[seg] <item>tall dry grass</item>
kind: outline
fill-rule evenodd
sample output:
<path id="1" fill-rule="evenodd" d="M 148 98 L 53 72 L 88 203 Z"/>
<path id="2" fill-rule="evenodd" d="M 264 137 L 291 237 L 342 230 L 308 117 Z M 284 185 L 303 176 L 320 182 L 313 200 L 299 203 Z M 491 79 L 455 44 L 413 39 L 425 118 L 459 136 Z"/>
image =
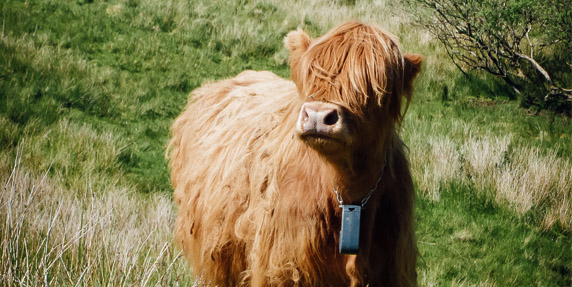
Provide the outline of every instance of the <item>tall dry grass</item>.
<path id="1" fill-rule="evenodd" d="M 452 183 L 464 184 L 480 194 L 502 206 L 507 206 L 521 216 L 531 212 L 539 214 L 542 228 L 548 229 L 557 223 L 566 230 L 572 229 L 572 160 L 558 157 L 554 151 L 541 152 L 540 148 L 518 141 L 509 133 L 502 135 L 481 132 L 471 123 L 458 121 L 448 131 L 433 131 L 429 136 L 421 123 L 411 123 L 407 133 L 412 170 L 420 193 L 434 200 L 440 200 L 440 193 L 448 189 Z"/>
<path id="2" fill-rule="evenodd" d="M 141 195 L 130 189 L 113 186 L 103 190 L 94 190 L 86 179 L 84 190 L 68 190 L 50 178 L 48 170 L 42 175 L 35 175 L 19 162 L 24 148 L 20 147 L 15 162 L 11 164 L 3 157 L 0 167 L 0 180 L 3 184 L 0 199 L 0 237 L 2 249 L 0 264 L 0 286 L 171 286 L 191 284 L 190 272 L 180 257 L 180 252 L 172 246 L 172 230 L 174 215 L 174 207 L 169 197 L 163 194 Z"/>

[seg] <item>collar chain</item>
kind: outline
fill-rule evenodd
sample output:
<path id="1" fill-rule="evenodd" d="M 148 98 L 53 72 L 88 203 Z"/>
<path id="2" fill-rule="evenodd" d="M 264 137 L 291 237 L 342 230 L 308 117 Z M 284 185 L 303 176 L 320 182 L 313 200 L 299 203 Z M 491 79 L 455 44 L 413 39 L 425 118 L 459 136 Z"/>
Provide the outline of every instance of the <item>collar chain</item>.
<path id="1" fill-rule="evenodd" d="M 384 171 L 387 161 L 387 157 L 384 161 L 379 177 L 376 182 L 374 186 L 366 195 L 362 200 L 361 203 L 361 208 L 364 209 L 371 196 L 375 190 L 376 190 L 381 179 L 384 173 Z M 336 187 L 334 187 L 333 190 L 335 192 L 337 201 L 340 203 L 339 207 L 343 207 L 343 200 Z"/>

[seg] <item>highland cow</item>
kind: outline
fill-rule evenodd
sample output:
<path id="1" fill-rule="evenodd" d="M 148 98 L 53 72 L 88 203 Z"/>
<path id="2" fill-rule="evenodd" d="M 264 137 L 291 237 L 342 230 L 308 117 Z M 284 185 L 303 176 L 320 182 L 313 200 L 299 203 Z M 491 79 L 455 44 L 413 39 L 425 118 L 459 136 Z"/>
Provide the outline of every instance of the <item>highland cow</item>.
<path id="1" fill-rule="evenodd" d="M 290 53 L 291 82 L 268 72 L 246 71 L 233 78 L 205 85 L 192 92 L 188 106 L 173 124 L 169 152 L 171 173 L 178 213 L 175 229 L 175 238 L 201 284 L 215 286 L 416 286 L 416 247 L 413 222 L 414 190 L 403 143 L 397 134 L 412 94 L 412 81 L 420 69 L 421 56 L 401 53 L 396 38 L 375 26 L 350 21 L 313 40 L 302 30 L 290 32 L 284 42 Z M 359 228 L 347 234 L 353 238 L 357 254 L 341 254 L 342 205 L 362 208 L 358 221 Z"/>

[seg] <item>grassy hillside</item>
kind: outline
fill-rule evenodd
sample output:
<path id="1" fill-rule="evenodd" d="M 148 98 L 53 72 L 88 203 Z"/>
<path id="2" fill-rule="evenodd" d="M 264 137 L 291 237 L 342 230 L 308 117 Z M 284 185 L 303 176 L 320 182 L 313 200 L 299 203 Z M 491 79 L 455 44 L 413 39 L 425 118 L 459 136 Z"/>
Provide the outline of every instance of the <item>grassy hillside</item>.
<path id="1" fill-rule="evenodd" d="M 8 0 L 0 1 L 0 179 L 4 186 L 0 200 L 1 244 L 0 285 L 109 286 L 192 285 L 191 272 L 172 243 L 171 231 L 176 211 L 172 202 L 167 166 L 164 156 L 170 124 L 186 105 L 188 93 L 204 82 L 230 77 L 246 69 L 269 70 L 288 78 L 287 54 L 281 42 L 287 32 L 302 27 L 315 37 L 347 18 L 376 23 L 399 36 L 404 51 L 425 55 L 424 70 L 416 84 L 415 100 L 408 111 L 402 133 L 410 152 L 411 164 L 418 193 L 416 223 L 420 254 L 418 269 L 420 286 L 571 286 L 572 280 L 572 125 L 569 118 L 547 113 L 533 115 L 508 98 L 508 89 L 496 80 L 478 73 L 466 79 L 449 61 L 439 43 L 409 20 L 396 1 L 318 1 L 268 0 L 194 1 L 120 0 L 100 1 Z"/>

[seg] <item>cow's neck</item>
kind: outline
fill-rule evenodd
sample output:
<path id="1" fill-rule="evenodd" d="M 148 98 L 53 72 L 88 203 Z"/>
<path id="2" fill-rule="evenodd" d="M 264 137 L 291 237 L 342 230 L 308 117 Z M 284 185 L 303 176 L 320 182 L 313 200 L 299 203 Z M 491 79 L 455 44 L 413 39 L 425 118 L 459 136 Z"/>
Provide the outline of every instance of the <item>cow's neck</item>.
<path id="1" fill-rule="evenodd" d="M 335 171 L 336 177 L 333 181 L 334 186 L 342 197 L 344 203 L 349 204 L 355 204 L 360 202 L 375 185 L 379 178 L 386 163 L 387 154 L 382 151 L 374 153 L 365 153 L 357 150 L 350 158 L 353 160 L 345 162 L 332 163 L 332 167 Z"/>

